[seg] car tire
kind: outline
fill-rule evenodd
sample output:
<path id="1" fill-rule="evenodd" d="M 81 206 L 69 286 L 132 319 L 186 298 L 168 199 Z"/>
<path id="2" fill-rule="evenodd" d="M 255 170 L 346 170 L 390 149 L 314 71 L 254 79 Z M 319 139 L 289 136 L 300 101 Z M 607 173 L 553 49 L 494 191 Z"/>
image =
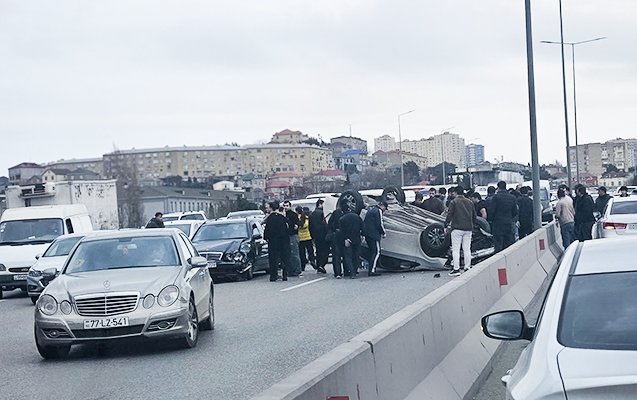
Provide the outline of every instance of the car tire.
<path id="1" fill-rule="evenodd" d="M 215 319 L 214 314 L 214 292 L 212 288 L 211 289 L 209 299 L 209 314 L 207 318 L 200 324 L 200 329 L 203 331 L 214 330 Z"/>
<path id="2" fill-rule="evenodd" d="M 35 296 L 30 296 L 31 301 L 34 306 L 36 304 L 39 297 Z"/>
<path id="3" fill-rule="evenodd" d="M 188 330 L 186 334 L 182 340 L 182 344 L 184 348 L 192 348 L 196 347 L 198 341 L 199 333 L 199 324 L 197 311 L 194 299 L 190 297 L 188 309 Z"/>
<path id="4" fill-rule="evenodd" d="M 35 325 L 34 327 L 34 333 L 36 345 L 38 351 L 42 358 L 47 359 L 60 359 L 65 358 L 69 354 L 71 346 L 70 345 L 60 346 L 44 346 L 39 343 L 37 339 L 37 335 L 35 335 Z"/>
<path id="5" fill-rule="evenodd" d="M 248 281 L 253 279 L 254 275 L 254 265 L 252 261 L 249 261 L 248 263 L 249 267 L 245 273 L 244 274 L 245 279 L 248 280 Z"/>
<path id="6" fill-rule="evenodd" d="M 439 223 L 433 223 L 426 227 L 421 234 L 420 241 L 421 247 L 425 254 L 432 257 L 439 257 L 444 255 L 447 251 L 450 245 L 450 236 L 445 233 L 445 230 L 443 225 Z"/>
<path id="7" fill-rule="evenodd" d="M 352 190 L 348 190 L 343 192 L 340 196 L 338 203 L 338 207 L 342 208 L 343 201 L 347 203 L 349 211 L 352 211 L 359 215 L 364 207 L 364 202 L 362 196 L 358 191 Z"/>
<path id="8" fill-rule="evenodd" d="M 385 188 L 384 189 L 381 196 L 381 200 L 383 201 L 387 201 L 390 196 L 394 198 L 399 204 L 404 204 L 406 200 L 405 194 L 403 190 L 401 188 L 393 186 L 389 186 Z"/>

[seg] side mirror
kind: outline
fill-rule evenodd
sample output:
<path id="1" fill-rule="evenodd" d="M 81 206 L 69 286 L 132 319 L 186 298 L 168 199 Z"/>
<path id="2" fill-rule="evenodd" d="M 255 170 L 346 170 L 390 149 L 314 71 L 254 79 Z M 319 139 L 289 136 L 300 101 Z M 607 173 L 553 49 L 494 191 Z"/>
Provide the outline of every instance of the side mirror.
<path id="1" fill-rule="evenodd" d="M 517 340 L 521 339 L 532 340 L 534 328 L 529 327 L 526 322 L 523 312 L 518 310 L 510 310 L 490 314 L 485 316 L 481 320 L 481 327 L 484 334 L 489 338 L 501 340 Z"/>
<path id="2" fill-rule="evenodd" d="M 196 256 L 189 259 L 188 258 L 188 263 L 193 267 L 195 268 L 206 267 L 208 266 L 208 262 L 206 258 L 200 256 Z"/>
<path id="3" fill-rule="evenodd" d="M 39 253 L 35 255 L 35 259 L 38 260 L 42 255 L 42 253 Z"/>
<path id="4" fill-rule="evenodd" d="M 252 240 L 258 240 L 262 239 L 262 235 L 260 233 L 256 233 L 252 235 Z"/>
<path id="5" fill-rule="evenodd" d="M 56 268 L 49 268 L 42 271 L 42 277 L 48 279 L 50 279 L 55 278 L 58 272 Z"/>

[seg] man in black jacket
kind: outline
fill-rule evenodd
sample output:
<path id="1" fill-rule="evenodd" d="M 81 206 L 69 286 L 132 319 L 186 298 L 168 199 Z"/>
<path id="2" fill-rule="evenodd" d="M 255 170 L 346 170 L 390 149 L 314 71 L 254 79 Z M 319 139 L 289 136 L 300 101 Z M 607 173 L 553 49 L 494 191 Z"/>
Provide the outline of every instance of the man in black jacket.
<path id="1" fill-rule="evenodd" d="M 576 192 L 577 200 L 575 204 L 575 236 L 579 241 L 592 240 L 592 227 L 595 221 L 593 213 L 594 209 L 594 203 L 591 196 L 587 194 L 586 186 L 581 185 L 577 187 Z"/>
<path id="2" fill-rule="evenodd" d="M 288 219 L 284 216 L 282 208 L 280 211 L 278 202 L 271 202 L 269 205 L 272 211 L 267 217 L 265 226 L 264 239 L 268 242 L 270 282 L 275 282 L 278 278 L 278 269 L 280 263 L 283 271 L 283 281 L 287 281 L 290 255 L 289 243 L 290 243 L 288 228 Z"/>
<path id="3" fill-rule="evenodd" d="M 499 252 L 514 243 L 513 221 L 518 216 L 518 209 L 515 197 L 507 191 L 506 182 L 500 181 L 497 185 L 498 190 L 491 200 L 487 214 L 489 221 L 492 225 L 492 232 L 494 243 L 495 251 Z"/>
<path id="4" fill-rule="evenodd" d="M 603 213 L 606 206 L 606 205 L 611 197 L 607 192 L 607 190 L 604 186 L 600 186 L 598 189 L 598 196 L 596 200 L 595 201 L 595 211 L 599 212 L 601 214 Z"/>
<path id="5" fill-rule="evenodd" d="M 380 258 L 381 242 L 381 238 L 386 236 L 383 220 L 383 214 L 387 209 L 389 203 L 382 201 L 377 204 L 379 205 L 368 208 L 363 223 L 363 231 L 366 243 L 369 250 L 369 259 L 368 276 L 376 276 L 380 275 L 376 270 Z"/>
<path id="6" fill-rule="evenodd" d="M 360 264 L 361 234 L 362 236 L 362 221 L 359 215 L 349 210 L 349 209 L 344 202 L 343 204 L 342 210 L 344 214 L 339 220 L 341 236 L 344 248 L 344 257 L 345 271 L 350 274 L 350 278 L 353 279 L 356 277 Z"/>
<path id="7" fill-rule="evenodd" d="M 325 274 L 326 272 L 325 267 L 328 261 L 330 246 L 326 239 L 328 231 L 328 225 L 325 220 L 323 209 L 324 200 L 320 199 L 316 203 L 315 210 L 309 215 L 309 228 L 311 236 L 316 248 L 317 258 L 317 272 Z"/>
<path id="8" fill-rule="evenodd" d="M 163 222 L 163 215 L 161 212 L 157 212 L 154 217 L 155 218 L 151 218 L 151 219 L 146 226 L 146 228 L 164 228 L 165 226 Z"/>
<path id="9" fill-rule="evenodd" d="M 332 250 L 332 261 L 334 277 L 338 279 L 341 279 L 343 275 L 343 268 L 344 240 L 342 237 L 340 229 L 340 219 L 343 215 L 342 209 L 338 208 L 331 213 L 328 222 L 328 233 L 327 238 Z"/>
<path id="10" fill-rule="evenodd" d="M 533 229 L 533 200 L 529 196 L 529 187 L 526 186 L 519 188 L 520 196 L 516 198 L 519 214 L 518 218 L 519 224 L 519 240 L 527 236 L 532 233 Z"/>

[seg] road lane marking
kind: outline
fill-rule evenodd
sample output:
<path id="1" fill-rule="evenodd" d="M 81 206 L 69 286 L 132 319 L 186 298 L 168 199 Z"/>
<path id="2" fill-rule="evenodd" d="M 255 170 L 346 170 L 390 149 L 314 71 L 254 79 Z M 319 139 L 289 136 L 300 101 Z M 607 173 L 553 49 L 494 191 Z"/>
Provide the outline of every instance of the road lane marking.
<path id="1" fill-rule="evenodd" d="M 281 290 L 281 292 L 284 292 L 299 288 L 304 286 L 308 285 L 327 279 L 327 277 L 321 277 L 323 278 L 319 278 L 309 281 L 290 287 L 286 288 Z"/>

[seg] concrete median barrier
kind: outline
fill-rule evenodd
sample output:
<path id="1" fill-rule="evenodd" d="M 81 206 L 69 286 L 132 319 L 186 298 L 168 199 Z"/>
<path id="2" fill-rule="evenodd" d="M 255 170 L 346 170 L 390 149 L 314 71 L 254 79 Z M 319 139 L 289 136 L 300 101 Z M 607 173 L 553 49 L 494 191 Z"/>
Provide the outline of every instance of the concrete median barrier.
<path id="1" fill-rule="evenodd" d="M 320 358 L 253 398 L 257 400 L 291 399 L 322 400 L 334 396 L 347 396 L 351 399 L 363 400 L 434 399 L 463 399 L 470 395 L 489 367 L 491 359 L 497 350 L 499 343 L 488 339 L 481 333 L 479 323 L 482 316 L 491 310 L 511 308 L 522 309 L 527 306 L 546 278 L 548 271 L 557 264 L 554 252 L 556 237 L 555 224 L 549 224 L 506 250 L 478 264 L 470 270 Z"/>

